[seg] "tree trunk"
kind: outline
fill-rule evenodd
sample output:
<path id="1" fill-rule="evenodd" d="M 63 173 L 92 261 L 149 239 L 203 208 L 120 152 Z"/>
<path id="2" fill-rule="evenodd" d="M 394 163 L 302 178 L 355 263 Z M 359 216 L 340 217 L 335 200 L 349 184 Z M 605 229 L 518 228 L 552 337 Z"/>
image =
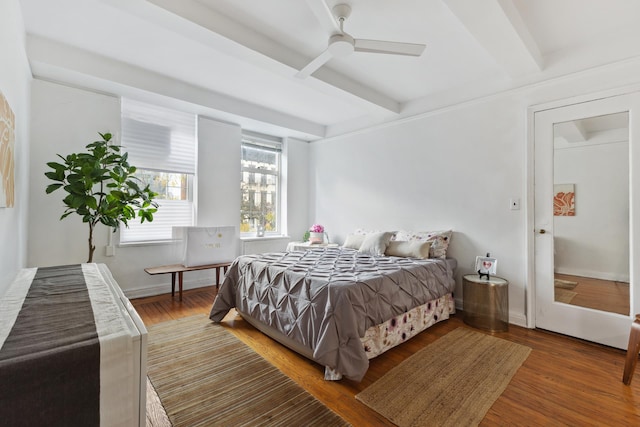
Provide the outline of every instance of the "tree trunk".
<path id="1" fill-rule="evenodd" d="M 89 236 L 88 240 L 89 250 L 89 254 L 88 258 L 87 263 L 91 263 L 93 260 L 93 255 L 95 250 L 95 246 L 93 243 L 93 236 L 94 224 L 90 222 L 89 223 Z"/>

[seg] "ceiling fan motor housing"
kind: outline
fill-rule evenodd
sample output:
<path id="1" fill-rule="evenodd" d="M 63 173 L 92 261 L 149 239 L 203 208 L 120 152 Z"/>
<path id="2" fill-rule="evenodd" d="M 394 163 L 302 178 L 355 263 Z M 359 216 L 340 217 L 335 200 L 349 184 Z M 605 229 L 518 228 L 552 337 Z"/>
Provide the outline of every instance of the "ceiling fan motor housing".
<path id="1" fill-rule="evenodd" d="M 328 49 L 334 57 L 343 57 L 348 55 L 354 52 L 354 46 L 355 42 L 353 38 L 349 35 L 345 33 L 340 34 L 335 34 L 330 37 Z"/>

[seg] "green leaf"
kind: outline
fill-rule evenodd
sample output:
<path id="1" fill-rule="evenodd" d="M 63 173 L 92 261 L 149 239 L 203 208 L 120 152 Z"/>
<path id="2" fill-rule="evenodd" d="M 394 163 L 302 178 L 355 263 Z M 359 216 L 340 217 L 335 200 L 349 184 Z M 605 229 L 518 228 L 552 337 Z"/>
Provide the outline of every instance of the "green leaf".
<path id="1" fill-rule="evenodd" d="M 63 171 L 67 169 L 67 167 L 66 166 L 56 162 L 47 162 L 47 165 L 53 169 L 57 171 Z"/>
<path id="2" fill-rule="evenodd" d="M 97 210 L 98 209 L 98 205 L 96 199 L 93 197 L 90 196 L 85 199 L 85 201 L 86 205 L 91 209 Z"/>
<path id="3" fill-rule="evenodd" d="M 127 205 L 123 207 L 122 212 L 124 217 L 128 219 L 135 218 L 135 210 L 128 205 Z"/>
<path id="4" fill-rule="evenodd" d="M 110 171 L 109 174 L 110 178 L 114 181 L 119 182 L 120 180 L 120 175 L 113 171 Z"/>
<path id="5" fill-rule="evenodd" d="M 64 181 L 64 174 L 62 173 L 61 175 L 56 172 L 46 172 L 45 175 L 48 178 L 55 181 Z"/>
<path id="6" fill-rule="evenodd" d="M 84 197 L 72 195 L 70 207 L 77 209 L 85 205 L 85 199 Z"/>
<path id="7" fill-rule="evenodd" d="M 63 186 L 63 184 L 50 184 L 46 189 L 46 194 L 49 194 L 54 191 Z"/>
<path id="8" fill-rule="evenodd" d="M 76 173 L 72 173 L 67 176 L 67 181 L 70 183 L 72 183 L 80 181 L 84 179 L 85 178 L 81 175 Z"/>
<path id="9" fill-rule="evenodd" d="M 73 195 L 84 195 L 85 193 L 85 188 L 83 183 L 81 182 L 75 182 L 64 186 L 64 190 Z"/>
<path id="10" fill-rule="evenodd" d="M 140 193 L 141 191 L 139 186 L 135 182 L 131 180 L 127 180 L 125 183 L 129 188 L 134 190 L 136 193 Z"/>

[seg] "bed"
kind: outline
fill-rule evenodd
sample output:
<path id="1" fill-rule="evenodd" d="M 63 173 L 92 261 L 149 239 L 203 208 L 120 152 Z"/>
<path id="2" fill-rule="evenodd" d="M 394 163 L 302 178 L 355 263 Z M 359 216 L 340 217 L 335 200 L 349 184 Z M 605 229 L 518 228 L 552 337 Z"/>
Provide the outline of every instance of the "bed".
<path id="1" fill-rule="evenodd" d="M 235 308 L 242 317 L 261 331 L 297 352 L 325 366 L 325 378 L 334 380 L 343 377 L 360 381 L 368 369 L 369 360 L 436 323 L 447 319 L 456 310 L 453 297 L 455 260 L 438 258 L 424 259 L 397 256 L 373 255 L 350 248 L 340 247 L 278 253 L 239 256 L 231 265 L 220 288 L 211 310 L 210 319 L 219 323 L 231 308 Z"/>

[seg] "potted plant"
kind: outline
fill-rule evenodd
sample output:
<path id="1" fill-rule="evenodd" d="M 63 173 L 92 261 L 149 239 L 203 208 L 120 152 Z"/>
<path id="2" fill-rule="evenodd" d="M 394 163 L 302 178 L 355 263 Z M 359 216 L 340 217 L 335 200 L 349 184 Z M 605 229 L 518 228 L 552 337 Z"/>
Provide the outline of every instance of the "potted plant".
<path id="1" fill-rule="evenodd" d="M 323 243 L 324 239 L 324 228 L 325 227 L 320 224 L 314 224 L 309 230 L 309 240 L 311 244 Z"/>
<path id="2" fill-rule="evenodd" d="M 153 215 L 157 210 L 158 204 L 153 200 L 156 195 L 147 185 L 142 189 L 139 184 L 141 181 L 133 175 L 137 168 L 128 164 L 128 153 L 121 153 L 121 147 L 110 143 L 112 137 L 110 133 L 99 133 L 102 139 L 87 145 L 88 152 L 70 154 L 65 157 L 58 154 L 63 163 L 53 162 L 46 163 L 53 171 L 46 172 L 44 176 L 56 182 L 47 186 L 46 193 L 51 193 L 61 188 L 68 194 L 62 199 L 66 208 L 61 220 L 73 213 L 80 215 L 83 222 L 88 223 L 89 229 L 88 245 L 89 251 L 87 262 L 92 262 L 95 249 L 93 238 L 94 228 L 100 223 L 117 230 L 122 222 L 126 227 L 129 221 L 138 216 L 142 222 L 153 220 Z"/>

